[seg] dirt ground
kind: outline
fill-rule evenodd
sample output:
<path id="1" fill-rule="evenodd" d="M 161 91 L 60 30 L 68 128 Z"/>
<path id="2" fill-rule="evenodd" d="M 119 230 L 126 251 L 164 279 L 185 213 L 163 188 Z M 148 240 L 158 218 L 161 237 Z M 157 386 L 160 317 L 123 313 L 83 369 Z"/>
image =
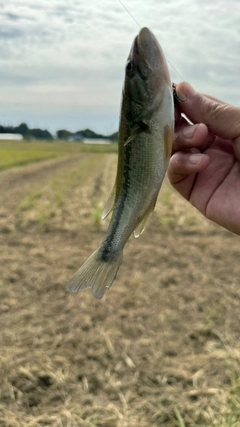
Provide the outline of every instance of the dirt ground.
<path id="1" fill-rule="evenodd" d="M 204 219 L 190 207 L 165 183 L 155 212 L 144 234 L 138 239 L 131 238 L 125 249 L 124 262 L 112 287 L 101 301 L 94 300 L 89 289 L 73 295 L 65 292 L 65 286 L 68 280 L 92 252 L 98 247 L 104 236 L 107 224 L 100 224 L 99 213 L 113 182 L 116 160 L 115 154 L 79 154 L 64 159 L 52 160 L 6 171 L 0 173 L 0 421 L 0 427 L 35 427 L 39 426 L 70 427 L 227 426 L 240 426 L 240 340 L 240 285 L 239 238 Z"/>

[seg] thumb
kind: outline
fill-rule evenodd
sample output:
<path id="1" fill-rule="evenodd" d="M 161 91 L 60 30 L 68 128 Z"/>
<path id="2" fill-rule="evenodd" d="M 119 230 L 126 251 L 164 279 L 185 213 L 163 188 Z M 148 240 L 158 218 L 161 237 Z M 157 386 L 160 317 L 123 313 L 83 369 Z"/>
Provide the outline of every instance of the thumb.
<path id="1" fill-rule="evenodd" d="M 176 87 L 177 95 L 181 101 L 179 105 L 180 110 L 194 123 L 203 123 L 207 125 L 209 132 L 222 138 L 232 140 L 240 137 L 240 108 L 235 107 L 214 98 L 203 95 L 197 92 L 186 82 L 180 82 Z"/>

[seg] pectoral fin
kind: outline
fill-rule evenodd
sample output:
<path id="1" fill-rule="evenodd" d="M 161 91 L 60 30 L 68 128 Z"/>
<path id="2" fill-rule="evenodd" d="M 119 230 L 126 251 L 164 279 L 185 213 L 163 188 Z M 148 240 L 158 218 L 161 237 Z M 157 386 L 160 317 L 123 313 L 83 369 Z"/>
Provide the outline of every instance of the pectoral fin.
<path id="1" fill-rule="evenodd" d="M 124 146 L 125 146 L 132 141 L 142 132 L 149 132 L 149 124 L 144 121 L 140 121 L 134 129 L 133 127 L 133 131 L 132 133 L 126 141 L 125 140 Z"/>
<path id="2" fill-rule="evenodd" d="M 126 141 L 124 144 L 124 146 L 125 146 L 132 141 L 138 136 L 139 132 L 139 128 L 137 128 L 133 133 Z"/>
<path id="3" fill-rule="evenodd" d="M 105 206 L 102 213 L 102 220 L 104 220 L 109 214 L 113 209 L 114 207 L 116 195 L 116 183 L 115 183 L 110 194 Z"/>

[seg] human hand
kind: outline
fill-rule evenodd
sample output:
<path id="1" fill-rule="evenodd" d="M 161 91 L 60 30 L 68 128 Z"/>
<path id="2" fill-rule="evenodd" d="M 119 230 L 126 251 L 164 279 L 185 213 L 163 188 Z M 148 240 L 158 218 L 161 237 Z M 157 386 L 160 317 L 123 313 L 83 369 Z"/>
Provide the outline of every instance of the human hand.
<path id="1" fill-rule="evenodd" d="M 186 81 L 176 85 L 177 93 L 181 101 L 175 109 L 175 138 L 173 146 L 173 153 L 169 163 L 168 174 L 169 179 L 174 188 L 204 215 L 209 219 L 235 233 L 240 235 L 240 109 L 210 96 L 197 93 Z M 185 114 L 194 125 L 190 125 L 180 114 Z"/>

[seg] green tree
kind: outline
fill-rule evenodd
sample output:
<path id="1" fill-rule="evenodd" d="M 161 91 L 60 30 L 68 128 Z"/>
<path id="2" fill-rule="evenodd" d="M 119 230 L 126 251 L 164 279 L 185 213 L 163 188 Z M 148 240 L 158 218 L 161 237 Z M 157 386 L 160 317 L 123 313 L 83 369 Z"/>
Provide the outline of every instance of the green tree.
<path id="1" fill-rule="evenodd" d="M 20 125 L 14 128 L 14 133 L 18 133 L 23 135 L 23 137 L 25 137 L 29 136 L 29 129 L 26 123 L 21 123 Z"/>
<path id="2" fill-rule="evenodd" d="M 58 139 L 62 139 L 66 140 L 71 136 L 73 135 L 72 132 L 68 131 L 69 130 L 61 129 L 63 130 L 58 130 L 56 133 Z"/>
<path id="3" fill-rule="evenodd" d="M 36 128 L 34 129 L 30 129 L 30 136 L 32 136 L 34 138 L 38 139 L 53 140 L 53 138 L 50 132 L 46 130 L 38 129 L 40 128 Z"/>

